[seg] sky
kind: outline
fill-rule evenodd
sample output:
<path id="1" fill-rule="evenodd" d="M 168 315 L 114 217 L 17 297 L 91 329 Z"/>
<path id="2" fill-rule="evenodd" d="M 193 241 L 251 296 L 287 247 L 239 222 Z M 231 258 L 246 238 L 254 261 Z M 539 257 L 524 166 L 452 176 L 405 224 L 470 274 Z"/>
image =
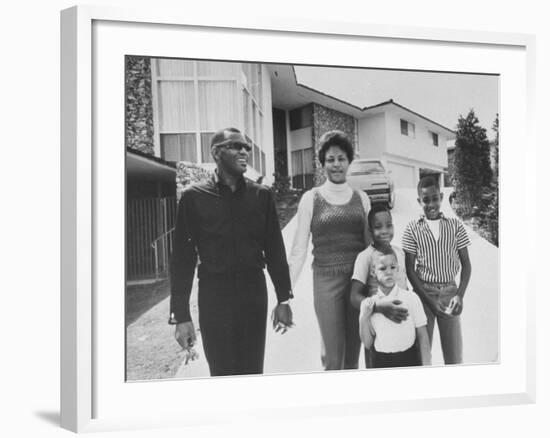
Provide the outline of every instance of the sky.
<path id="1" fill-rule="evenodd" d="M 298 82 L 360 107 L 370 106 L 392 99 L 397 103 L 455 131 L 460 114 L 465 117 L 470 109 L 474 109 L 482 127 L 486 128 L 488 138 L 493 139 L 495 135 L 492 126 L 498 112 L 499 100 L 499 80 L 497 76 L 468 74 L 412 71 L 404 71 L 326 67 L 316 67 L 294 66 Z"/>

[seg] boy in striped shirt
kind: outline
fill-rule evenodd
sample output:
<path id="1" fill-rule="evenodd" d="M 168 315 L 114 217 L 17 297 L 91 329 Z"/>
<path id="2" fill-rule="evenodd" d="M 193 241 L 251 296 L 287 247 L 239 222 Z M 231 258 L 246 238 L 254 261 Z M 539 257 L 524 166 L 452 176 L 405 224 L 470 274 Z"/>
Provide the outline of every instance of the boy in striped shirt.
<path id="1" fill-rule="evenodd" d="M 424 213 L 419 219 L 413 220 L 406 227 L 403 238 L 403 246 L 407 275 L 412 286 L 423 302 L 428 322 L 427 326 L 430 345 L 432 344 L 435 319 L 437 321 L 445 364 L 462 364 L 462 338 L 460 317 L 463 307 L 463 299 L 471 274 L 471 268 L 468 251 L 470 241 L 463 225 L 457 218 L 447 218 L 440 212 L 441 202 L 443 198 L 437 177 L 425 175 L 418 184 L 418 201 Z M 460 270 L 460 281 L 458 287 L 455 280 Z"/>

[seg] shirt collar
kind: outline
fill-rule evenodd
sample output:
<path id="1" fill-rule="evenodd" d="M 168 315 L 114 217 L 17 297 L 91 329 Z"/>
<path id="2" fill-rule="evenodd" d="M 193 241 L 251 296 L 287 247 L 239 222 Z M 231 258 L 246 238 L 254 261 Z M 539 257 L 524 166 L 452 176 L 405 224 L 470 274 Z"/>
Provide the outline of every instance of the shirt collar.
<path id="1" fill-rule="evenodd" d="M 215 187 L 219 190 L 221 186 L 229 188 L 220 178 L 218 173 L 218 169 L 214 169 L 214 172 L 212 172 L 212 181 Z M 237 182 L 237 186 L 236 191 L 239 191 L 243 189 L 243 188 L 246 184 L 244 176 L 241 176 Z"/>
<path id="2" fill-rule="evenodd" d="M 345 192 L 349 190 L 350 190 L 350 186 L 346 183 L 338 184 L 336 184 L 327 179 L 323 185 L 328 191 L 335 192 Z"/>
<path id="3" fill-rule="evenodd" d="M 445 220 L 449 219 L 444 215 L 444 213 L 440 211 L 439 214 L 438 219 L 442 219 Z M 419 220 L 420 221 L 424 222 L 428 220 L 425 214 L 421 214 Z"/>
<path id="4" fill-rule="evenodd" d="M 397 296 L 399 288 L 397 283 L 396 283 L 390 293 L 386 295 L 387 294 L 383 293 L 378 287 L 377 293 L 378 294 L 376 294 L 378 298 L 382 298 L 386 297 L 390 298 L 394 298 Z"/>

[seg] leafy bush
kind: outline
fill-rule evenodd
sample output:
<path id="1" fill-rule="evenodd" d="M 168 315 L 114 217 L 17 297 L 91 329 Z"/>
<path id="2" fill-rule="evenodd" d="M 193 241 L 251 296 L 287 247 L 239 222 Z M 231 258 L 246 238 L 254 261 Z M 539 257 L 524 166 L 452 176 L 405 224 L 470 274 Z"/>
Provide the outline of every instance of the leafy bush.
<path id="1" fill-rule="evenodd" d="M 275 196 L 286 195 L 292 191 L 291 186 L 291 180 L 290 176 L 286 176 L 278 172 L 273 174 L 274 178 L 274 182 L 271 187 L 271 189 Z"/>

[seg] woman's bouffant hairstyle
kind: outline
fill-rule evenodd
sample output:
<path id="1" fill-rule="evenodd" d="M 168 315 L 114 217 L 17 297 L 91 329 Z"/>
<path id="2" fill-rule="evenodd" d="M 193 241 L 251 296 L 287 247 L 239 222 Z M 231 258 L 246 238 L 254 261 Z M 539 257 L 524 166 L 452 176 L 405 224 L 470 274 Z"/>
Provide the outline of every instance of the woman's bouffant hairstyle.
<path id="1" fill-rule="evenodd" d="M 347 156 L 349 162 L 351 163 L 354 157 L 354 150 L 352 144 L 347 135 L 343 132 L 339 130 L 334 130 L 326 132 L 321 138 L 320 141 L 320 146 L 318 154 L 319 160 L 323 167 L 325 163 L 325 158 L 327 150 L 332 146 L 339 147 Z"/>

